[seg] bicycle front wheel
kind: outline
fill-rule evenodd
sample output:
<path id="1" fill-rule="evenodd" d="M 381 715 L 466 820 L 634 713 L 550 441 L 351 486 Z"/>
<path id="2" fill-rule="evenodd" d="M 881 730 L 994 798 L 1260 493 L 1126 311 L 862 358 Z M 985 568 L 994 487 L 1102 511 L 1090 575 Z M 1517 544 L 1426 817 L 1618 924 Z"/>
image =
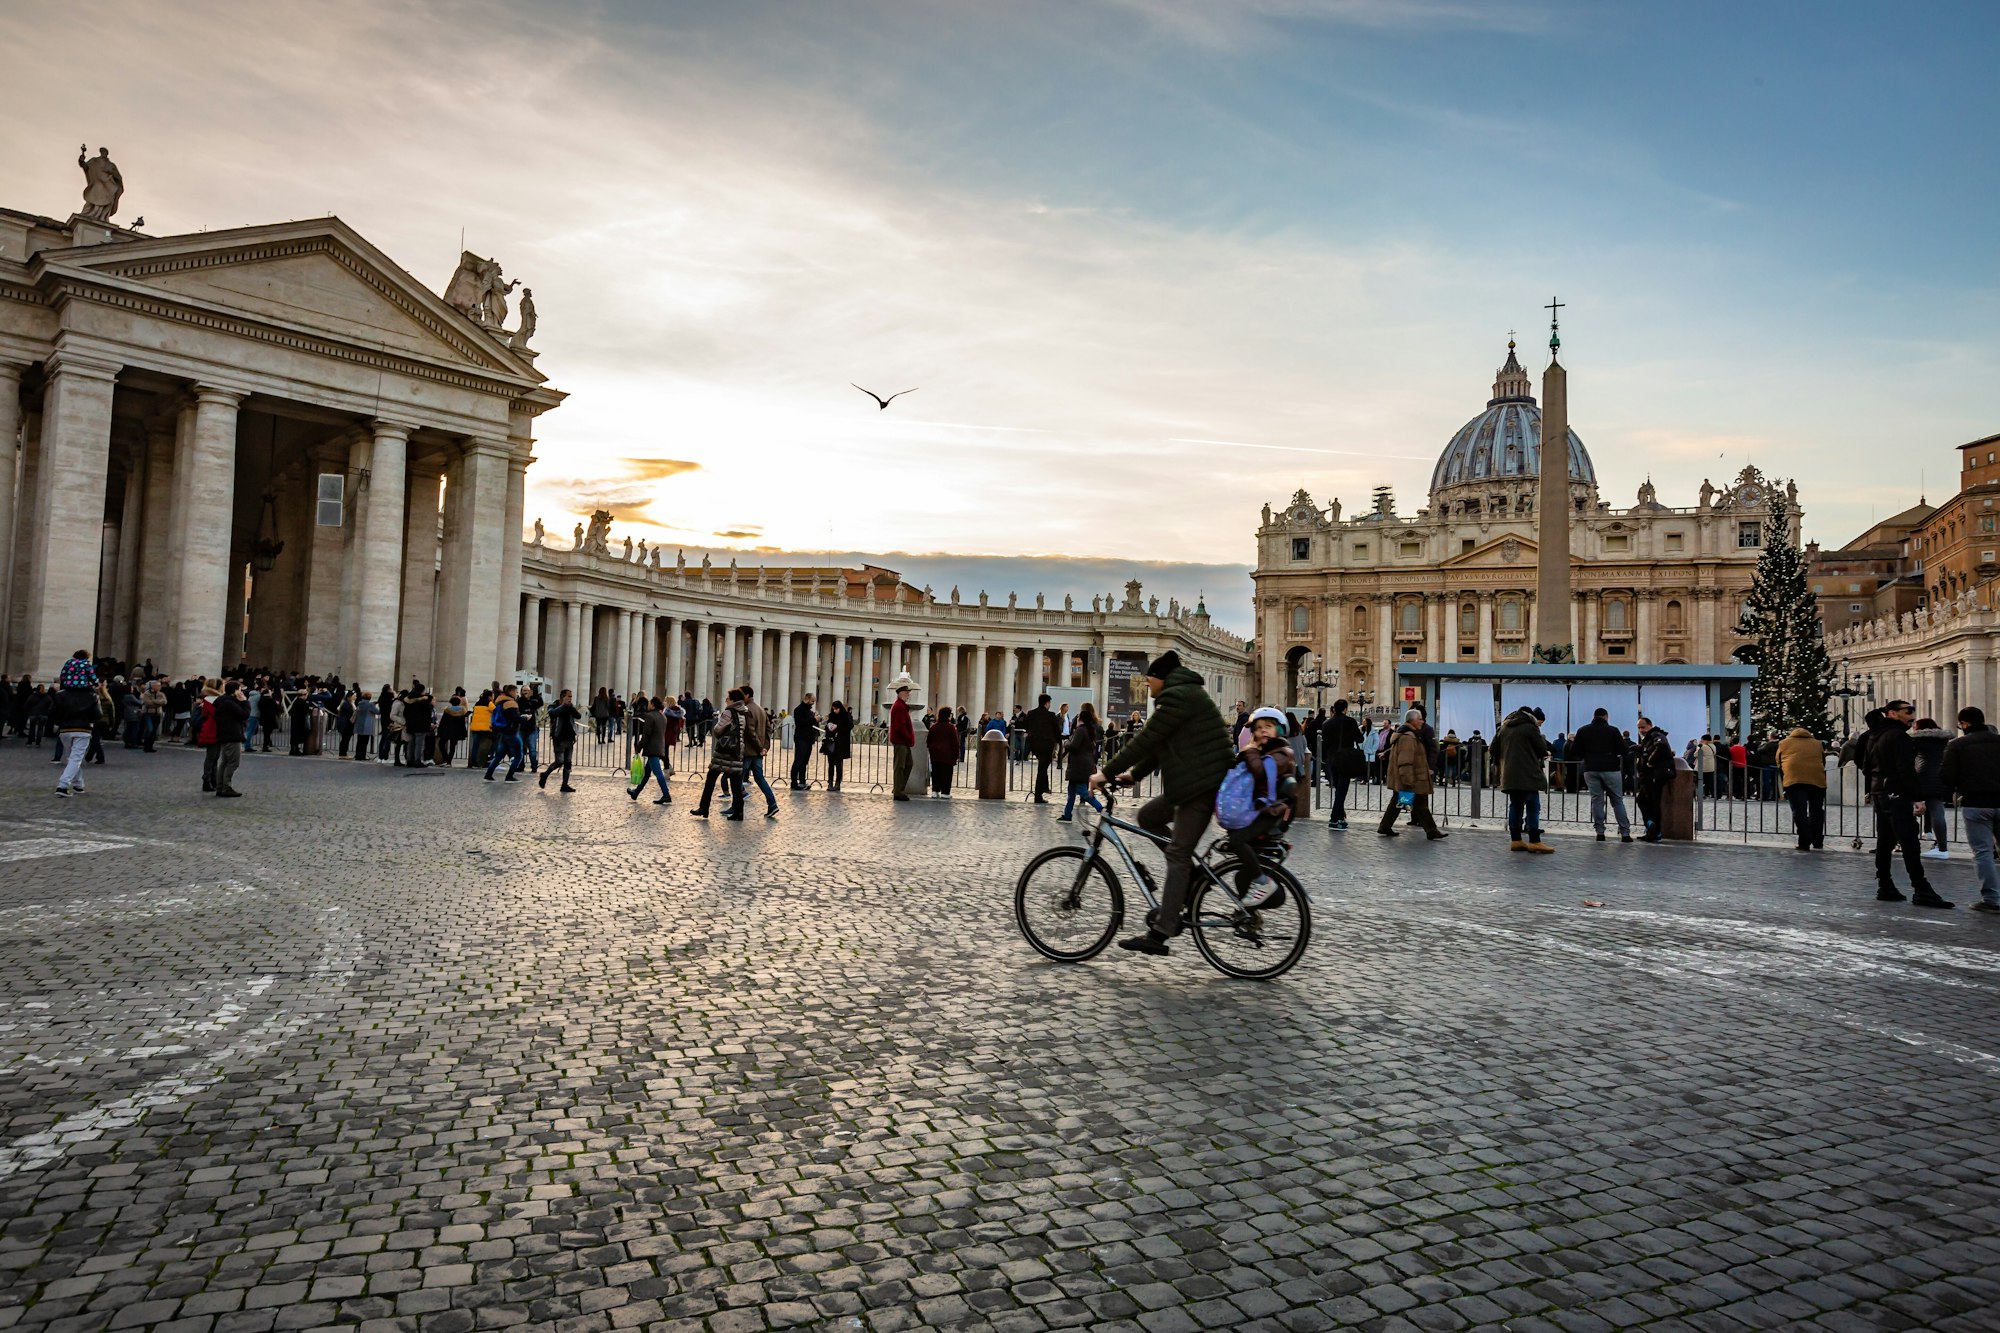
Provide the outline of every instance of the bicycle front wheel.
<path id="1" fill-rule="evenodd" d="M 1042 955 L 1060 962 L 1082 962 L 1094 957 L 1108 946 L 1123 921 L 1122 887 L 1102 859 L 1090 860 L 1083 848 L 1066 846 L 1048 850 L 1032 860 L 1019 876 L 1015 895 L 1016 919 L 1025 938 Z"/>
<path id="2" fill-rule="evenodd" d="M 1196 885 L 1190 913 L 1193 940 L 1202 956 L 1219 971 L 1236 978 L 1261 980 L 1279 977 L 1299 960 L 1310 938 L 1310 911 L 1306 897 L 1294 875 L 1280 866 L 1266 866 L 1263 872 L 1279 884 L 1280 890 L 1262 909 L 1243 909 L 1217 884 L 1204 878 Z M 1234 876 L 1234 864 L 1218 867 L 1218 876 Z"/>

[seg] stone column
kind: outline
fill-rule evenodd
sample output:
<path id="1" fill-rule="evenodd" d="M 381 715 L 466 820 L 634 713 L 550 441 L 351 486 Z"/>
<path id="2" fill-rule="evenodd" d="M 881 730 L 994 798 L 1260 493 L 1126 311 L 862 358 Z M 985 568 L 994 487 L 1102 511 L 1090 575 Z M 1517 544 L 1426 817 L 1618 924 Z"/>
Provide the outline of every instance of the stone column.
<path id="1" fill-rule="evenodd" d="M 988 709 L 988 651 L 986 646 L 982 643 L 974 646 L 972 662 L 972 690 L 975 697 L 969 710 L 975 723 L 979 714 Z"/>
<path id="2" fill-rule="evenodd" d="M 246 568 L 249 556 L 246 549 L 233 546 L 227 556 L 226 577 L 227 588 L 223 626 L 223 659 L 225 664 L 233 667 L 244 660 L 247 603 Z"/>
<path id="3" fill-rule="evenodd" d="M 676 697 L 687 688 L 685 653 L 686 623 L 682 618 L 665 618 L 667 638 L 667 675 L 666 686 L 669 693 Z"/>
<path id="4" fill-rule="evenodd" d="M 1389 594 L 1375 594 L 1375 601 L 1378 608 L 1378 639 L 1377 678 L 1373 690 L 1378 705 L 1393 710 L 1399 702 L 1398 687 L 1395 671 L 1398 650 L 1394 639 L 1394 597 Z"/>
<path id="5" fill-rule="evenodd" d="M 1477 623 L 1478 635 L 1478 661 L 1491 664 L 1494 654 L 1494 643 L 1493 634 L 1495 609 L 1493 592 L 1481 589 L 1478 593 Z"/>
<path id="6" fill-rule="evenodd" d="M 761 627 L 753 627 L 743 630 L 741 673 L 741 680 L 733 683 L 750 685 L 756 697 L 761 703 L 768 697 L 759 673 L 765 660 L 764 633 Z"/>
<path id="7" fill-rule="evenodd" d="M 29 512 L 24 522 L 28 559 L 17 563 L 17 596 L 27 609 L 21 667 L 43 681 L 53 680 L 72 651 L 91 646 L 98 599 L 98 562 L 75 557 L 77 545 L 94 545 L 102 527 L 116 365 L 70 357 L 59 351 L 46 364 L 45 406 L 38 473 Z"/>
<path id="8" fill-rule="evenodd" d="M 641 612 L 638 617 L 640 636 L 640 678 L 646 691 L 649 696 L 661 690 L 658 645 L 659 622 L 654 616 Z"/>
<path id="9" fill-rule="evenodd" d="M 944 694 L 939 702 L 948 702 L 955 708 L 965 706 L 960 696 L 960 685 L 959 660 L 961 648 L 958 644 L 947 644 L 945 650 L 943 681 Z"/>
<path id="10" fill-rule="evenodd" d="M 1010 716 L 1013 708 L 1019 701 L 1018 668 L 1018 655 L 1011 646 L 1000 649 L 1000 693 L 999 710 L 1002 716 Z"/>
<path id="11" fill-rule="evenodd" d="M 791 677 L 792 633 L 785 630 L 778 630 L 776 634 L 776 649 L 773 660 L 773 665 L 776 675 L 769 707 L 775 710 L 788 709 L 794 701 L 791 697 L 792 686 Z"/>
<path id="12" fill-rule="evenodd" d="M 1599 660 L 1601 645 L 1599 640 L 1603 594 L 1600 589 L 1578 595 L 1582 598 L 1582 630 L 1578 640 L 1578 661 L 1582 664 L 1595 664 Z"/>
<path id="13" fill-rule="evenodd" d="M 1651 589 L 1639 589 L 1635 595 L 1637 613 L 1634 640 L 1634 660 L 1641 664 L 1650 664 L 1656 660 L 1655 623 L 1656 593 Z"/>
<path id="14" fill-rule="evenodd" d="M 691 686 L 691 691 L 697 699 L 713 699 L 713 668 L 712 647 L 713 625 L 705 620 L 694 623 L 694 679 Z"/>
<path id="15" fill-rule="evenodd" d="M 405 508 L 409 427 L 377 420 L 372 426 L 367 485 L 353 557 L 359 572 L 360 614 L 355 626 L 353 645 L 358 680 L 371 683 L 397 680 L 398 650 L 402 630 L 403 550 L 406 535 Z"/>
<path id="16" fill-rule="evenodd" d="M 621 609 L 614 611 L 612 646 L 610 650 L 610 660 L 613 665 L 609 683 L 614 693 L 629 697 L 636 684 L 631 666 L 633 612 Z"/>
<path id="17" fill-rule="evenodd" d="M 176 460 L 176 472 L 187 475 L 177 564 L 174 620 L 168 670 L 178 676 L 213 673 L 229 663 L 222 662 L 230 540 L 233 523 L 234 478 L 238 407 L 244 394 L 211 386 L 197 386 L 189 448 Z M 313 664 L 299 663 L 306 670 L 316 669 Z"/>
<path id="18" fill-rule="evenodd" d="M 867 721 L 866 697 L 868 686 L 868 656 L 870 642 L 863 638 L 844 635 L 843 640 L 847 650 L 847 683 L 846 691 L 849 710 L 860 721 Z"/>
<path id="19" fill-rule="evenodd" d="M 596 607 L 588 602 L 578 602 L 579 620 L 577 640 L 577 670 L 573 687 L 580 705 L 586 704 L 595 694 L 596 683 L 594 679 L 598 669 L 598 660 L 596 654 Z"/>
<path id="20" fill-rule="evenodd" d="M 543 602 L 538 594 L 529 594 L 524 597 L 521 615 L 521 633 L 522 641 L 519 652 L 521 668 L 539 676 L 543 674 L 543 655 L 541 642 L 543 626 Z"/>
<path id="21" fill-rule="evenodd" d="M 29 450 L 20 395 L 23 366 L 12 362 L 0 362 L 0 646 L 10 639 L 14 550 L 23 532 L 21 496 L 27 485 L 19 473 L 24 472 Z M 5 653 L 0 651 L 0 669 L 10 666 Z"/>
<path id="22" fill-rule="evenodd" d="M 816 706 L 823 716 L 826 704 L 830 701 L 829 693 L 823 688 L 821 645 L 820 637 L 817 630 L 805 635 L 803 675 L 807 690 L 815 695 Z"/>
<path id="23" fill-rule="evenodd" d="M 433 680 L 438 582 L 438 538 L 441 468 L 436 462 L 409 463 L 401 558 L 400 618 L 397 679 L 422 679 L 446 691 L 465 682 Z"/>
<path id="24" fill-rule="evenodd" d="M 115 583 L 112 600 L 113 611 L 109 641 L 117 655 L 134 664 L 143 660 L 135 650 L 137 602 L 148 448 L 142 443 L 133 449 L 125 473 L 125 487 L 118 530 L 119 536 Z M 0 385 L 0 395 L 4 395 L 4 385 Z"/>
<path id="25" fill-rule="evenodd" d="M 289 657 L 307 671 L 351 673 L 352 665 L 344 648 L 343 634 L 351 636 L 354 629 L 351 590 L 358 587 L 358 575 L 348 557 L 351 544 L 358 537 L 360 502 L 354 484 L 368 457 L 368 436 L 355 434 L 345 445 L 333 441 L 312 449 L 313 468 L 301 490 L 297 509 L 306 561 L 304 611 L 301 617 L 302 643 Z M 317 520 L 318 474 L 340 474 L 343 479 L 343 520 L 340 526 L 321 526 Z"/>
<path id="26" fill-rule="evenodd" d="M 134 654 L 138 659 L 153 658 L 157 668 L 167 669 L 167 634 L 172 556 L 170 524 L 174 473 L 174 421 L 167 417 L 148 422 L 143 495 L 140 520 L 138 588 L 134 630 Z"/>
<path id="27" fill-rule="evenodd" d="M 1452 661 L 1454 655 L 1446 651 L 1447 635 L 1446 595 L 1442 593 L 1425 593 L 1427 630 L 1426 655 L 1429 660 L 1436 662 Z"/>
<path id="28" fill-rule="evenodd" d="M 443 645 L 440 670 L 446 681 L 463 683 L 475 694 L 500 676 L 499 631 L 503 566 L 509 545 L 518 559 L 520 543 L 518 530 L 509 535 L 505 529 L 510 466 L 506 444 L 496 440 L 466 440 L 450 489 L 457 491 L 444 556 L 446 568 L 446 600 L 439 613 Z"/>
<path id="29" fill-rule="evenodd" d="M 94 654 L 115 655 L 120 651 L 114 641 L 116 603 L 116 588 L 120 551 L 119 524 L 108 520 L 100 520 L 95 558 L 98 591 L 91 642 Z"/>
<path id="30" fill-rule="evenodd" d="M 7 562 L 5 589 L 7 619 L 0 627 L 6 639 L 7 655 L 0 668 L 12 673 L 31 671 L 27 637 L 28 612 L 34 597 L 31 592 L 36 513 L 42 449 L 41 412 L 25 412 L 21 427 L 21 453 L 15 482 L 14 535 L 8 551 L 3 554 Z"/>
<path id="31" fill-rule="evenodd" d="M 586 688 L 583 682 L 583 667 L 582 644 L 583 640 L 582 603 L 574 599 L 564 602 L 564 655 L 559 688 L 569 688 L 577 700 L 587 702 Z"/>
<path id="32" fill-rule="evenodd" d="M 717 688 L 720 697 L 726 698 L 727 691 L 740 683 L 738 659 L 740 628 L 734 625 L 726 625 L 722 627 L 721 664 L 721 679 Z"/>
<path id="33" fill-rule="evenodd" d="M 503 683 L 511 681 L 519 666 L 517 657 L 519 600 L 522 578 L 525 472 L 532 459 L 525 454 L 526 444 L 517 442 L 506 464 L 504 508 L 500 537 L 498 591 L 499 621 L 496 632 L 497 671 Z"/>

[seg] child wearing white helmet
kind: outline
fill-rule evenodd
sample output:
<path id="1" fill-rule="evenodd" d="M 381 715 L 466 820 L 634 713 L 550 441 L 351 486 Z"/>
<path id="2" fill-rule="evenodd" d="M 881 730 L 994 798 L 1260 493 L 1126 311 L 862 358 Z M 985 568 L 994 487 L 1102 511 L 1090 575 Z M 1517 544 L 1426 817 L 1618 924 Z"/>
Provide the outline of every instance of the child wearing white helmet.
<path id="1" fill-rule="evenodd" d="M 1277 887 L 1263 872 L 1257 846 L 1288 824 L 1294 810 L 1284 793 L 1285 784 L 1296 774 L 1296 757 L 1285 736 L 1291 721 L 1283 711 L 1273 707 L 1260 707 L 1248 718 L 1247 737 L 1217 796 L 1217 816 L 1240 862 L 1235 887 L 1245 906 L 1255 908 L 1269 901 Z"/>

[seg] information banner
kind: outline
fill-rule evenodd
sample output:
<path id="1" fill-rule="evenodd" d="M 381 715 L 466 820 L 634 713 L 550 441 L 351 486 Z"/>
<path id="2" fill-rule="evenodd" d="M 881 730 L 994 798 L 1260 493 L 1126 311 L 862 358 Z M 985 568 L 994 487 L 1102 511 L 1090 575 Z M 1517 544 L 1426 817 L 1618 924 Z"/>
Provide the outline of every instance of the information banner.
<path id="1" fill-rule="evenodd" d="M 1107 706 L 1112 716 L 1122 724 L 1136 712 L 1143 717 L 1150 699 L 1144 684 L 1145 655 L 1141 653 L 1120 652 L 1112 654 L 1107 662 Z"/>

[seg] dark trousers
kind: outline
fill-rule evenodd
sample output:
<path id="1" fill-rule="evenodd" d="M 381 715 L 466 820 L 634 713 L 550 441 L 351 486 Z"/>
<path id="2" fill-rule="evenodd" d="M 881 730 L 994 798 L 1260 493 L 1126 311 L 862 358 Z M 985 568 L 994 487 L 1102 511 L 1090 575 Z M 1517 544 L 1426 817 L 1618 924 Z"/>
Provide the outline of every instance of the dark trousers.
<path id="1" fill-rule="evenodd" d="M 914 762 L 913 747 L 895 744 L 892 748 L 892 795 L 902 799 L 907 793 L 906 789 L 912 775 Z"/>
<path id="2" fill-rule="evenodd" d="M 1037 750 L 1032 751 L 1036 766 L 1034 793 L 1036 798 L 1044 798 L 1050 793 L 1049 772 L 1054 756 L 1053 750 Z"/>
<path id="3" fill-rule="evenodd" d="M 810 738 L 801 738 L 795 752 L 790 771 L 790 785 L 795 789 L 804 788 L 807 784 L 807 772 L 812 750 Z"/>
<path id="4" fill-rule="evenodd" d="M 236 774 L 244 748 L 244 744 L 231 742 L 220 744 L 216 770 L 216 788 L 219 793 L 233 790 L 233 779 Z"/>
<path id="5" fill-rule="evenodd" d="M 560 785 L 567 788 L 570 784 L 575 739 L 557 740 L 553 742 L 553 755 L 542 775 L 542 783 L 545 787 L 548 776 L 560 769 Z M 450 763 L 448 754 L 443 762 Z"/>
<path id="6" fill-rule="evenodd" d="M 1262 871 L 1262 864 L 1259 854 L 1260 845 L 1269 837 L 1277 822 L 1274 816 L 1263 813 L 1244 828 L 1226 830 L 1226 837 L 1239 863 L 1235 876 L 1235 887 L 1239 897 L 1247 893 L 1254 881 Z"/>
<path id="7" fill-rule="evenodd" d="M 1160 935 L 1171 937 L 1180 933 L 1192 875 L 1193 855 L 1212 818 L 1214 805 L 1212 795 L 1177 807 L 1163 794 L 1146 802 L 1137 812 L 1136 823 L 1151 832 L 1170 837 L 1165 849 L 1166 872 L 1158 915 L 1153 930 Z"/>
<path id="8" fill-rule="evenodd" d="M 828 790 L 837 791 L 842 789 L 845 759 L 828 756 Z"/>
<path id="9" fill-rule="evenodd" d="M 1330 822 L 1345 822 L 1346 816 L 1345 802 L 1352 781 L 1348 776 L 1334 775 L 1329 778 L 1333 793 L 1332 809 L 1329 818 Z"/>
<path id="10" fill-rule="evenodd" d="M 1643 828 L 1642 837 L 1657 841 L 1663 836 L 1662 817 L 1665 788 L 1642 784 L 1634 795 Z"/>
<path id="11" fill-rule="evenodd" d="M 1822 786 L 1804 783 L 1795 783 L 1785 787 L 1784 793 L 1790 805 L 1800 849 L 1824 847 L 1824 803 L 1826 789 Z"/>
<path id="12" fill-rule="evenodd" d="M 215 790 L 221 746 L 215 742 L 204 746 L 204 759 L 202 779 L 202 791 L 207 792 Z"/>
<path id="13" fill-rule="evenodd" d="M 354 758 L 359 761 L 365 761 L 369 759 L 374 736 L 367 734 L 358 734 L 355 738 Z"/>
<path id="14" fill-rule="evenodd" d="M 1429 794 L 1418 792 L 1413 795 L 1410 811 L 1410 820 L 1413 825 L 1423 828 L 1427 834 L 1434 837 L 1440 835 L 1430 808 Z M 1383 817 L 1378 826 L 1380 831 L 1386 833 L 1391 831 L 1402 808 L 1400 800 L 1392 796 L 1385 804 Z"/>
<path id="15" fill-rule="evenodd" d="M 952 786 L 952 776 L 954 765 L 948 764 L 939 764 L 933 759 L 931 773 L 933 793 L 949 796 Z"/>
<path id="16" fill-rule="evenodd" d="M 509 764 L 507 776 L 511 779 L 523 769 L 525 761 L 520 748 L 520 738 L 512 732 L 495 736 L 495 745 L 486 767 L 486 775 L 491 776 L 503 761 Z"/>
<path id="17" fill-rule="evenodd" d="M 353 741 L 353 732 L 342 730 L 340 734 L 338 750 L 338 757 L 344 758 L 348 757 L 350 747 Z"/>
<path id="18" fill-rule="evenodd" d="M 1524 791 L 1510 791 L 1506 793 L 1508 805 L 1508 825 L 1512 840 L 1540 843 L 1541 839 L 1540 813 L 1541 793 L 1537 790 Z"/>
<path id="19" fill-rule="evenodd" d="M 725 800 L 730 802 L 725 816 L 732 818 L 742 818 L 744 799 L 744 785 L 742 773 L 737 769 L 726 770 L 710 766 L 705 777 L 701 794 L 695 813 L 707 815 L 711 800 L 719 780 L 723 787 Z"/>
<path id="20" fill-rule="evenodd" d="M 1913 891 L 1921 895 L 1934 892 L 1926 877 L 1921 859 L 1922 841 L 1911 799 L 1878 795 L 1875 799 L 1876 823 L 1875 868 L 1878 885 L 1883 888 L 1895 888 L 1891 871 L 1893 855 L 1900 848 Z"/>

